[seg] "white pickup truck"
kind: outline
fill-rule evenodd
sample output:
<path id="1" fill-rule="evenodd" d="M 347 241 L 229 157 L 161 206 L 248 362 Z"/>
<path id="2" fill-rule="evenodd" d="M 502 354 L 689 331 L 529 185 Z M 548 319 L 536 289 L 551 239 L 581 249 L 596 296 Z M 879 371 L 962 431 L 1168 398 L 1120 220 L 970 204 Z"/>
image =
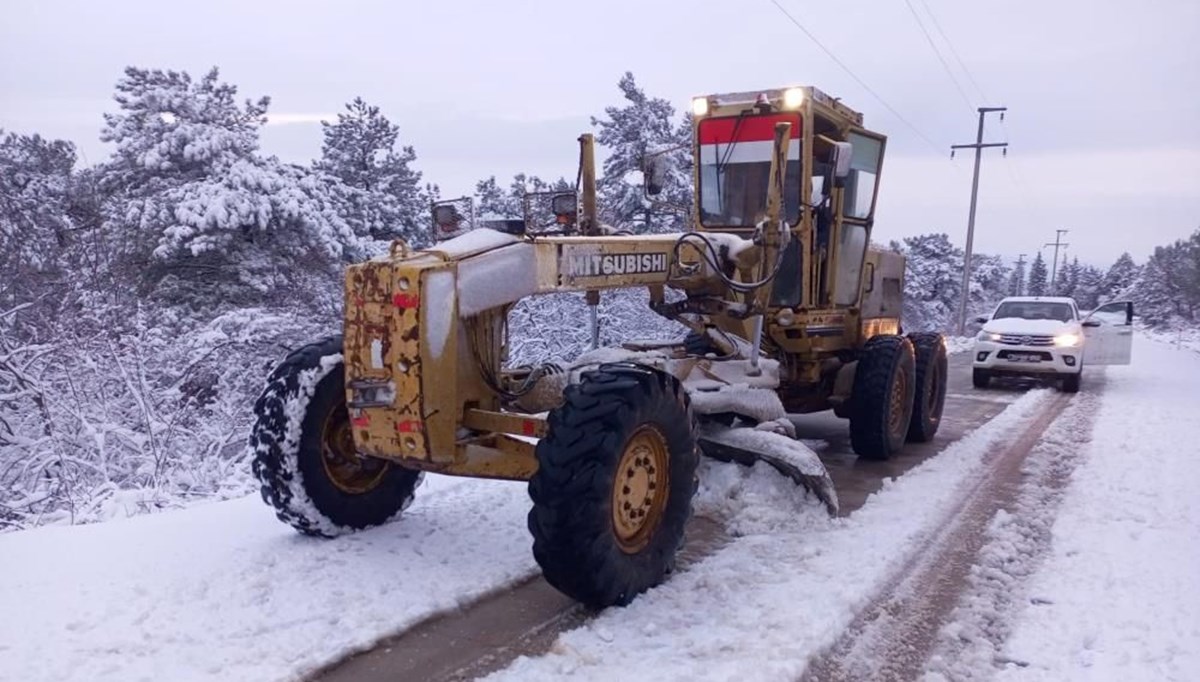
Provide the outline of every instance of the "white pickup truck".
<path id="1" fill-rule="evenodd" d="M 1057 379 L 1063 392 L 1078 392 L 1084 365 L 1125 365 L 1131 363 L 1133 305 L 1129 302 L 1114 302 L 1103 305 L 1082 318 L 1074 299 L 1065 297 L 1012 297 L 1002 300 L 990 317 L 977 318 L 975 322 L 983 324 L 973 350 L 973 383 L 976 388 L 986 388 L 993 377 L 1015 376 Z"/>

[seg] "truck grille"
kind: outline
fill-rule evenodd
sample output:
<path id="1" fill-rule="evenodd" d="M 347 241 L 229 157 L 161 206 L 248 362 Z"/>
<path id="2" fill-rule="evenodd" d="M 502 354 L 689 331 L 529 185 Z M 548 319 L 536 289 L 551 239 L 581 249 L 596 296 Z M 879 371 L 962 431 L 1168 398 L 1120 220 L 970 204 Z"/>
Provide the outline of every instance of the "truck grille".
<path id="1" fill-rule="evenodd" d="M 1027 335 L 1002 334 L 999 343 L 1009 345 L 1034 346 L 1054 346 L 1054 336 Z"/>

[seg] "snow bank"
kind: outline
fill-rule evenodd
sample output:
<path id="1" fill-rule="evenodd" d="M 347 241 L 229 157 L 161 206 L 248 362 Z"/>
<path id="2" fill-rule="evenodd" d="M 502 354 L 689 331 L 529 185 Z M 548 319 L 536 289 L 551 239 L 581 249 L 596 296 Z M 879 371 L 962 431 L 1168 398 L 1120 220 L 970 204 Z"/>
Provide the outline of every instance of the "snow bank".
<path id="1" fill-rule="evenodd" d="M 1200 677 L 1200 494 L 1198 401 L 1200 397 L 1200 357 L 1136 336 L 1132 367 L 1108 368 L 1107 384 L 1091 442 L 1071 482 L 1053 529 L 1051 555 L 1030 583 L 1031 599 L 1020 616 L 1003 655 L 1011 663 L 1000 673 L 1001 680 L 1194 680 Z"/>
<path id="2" fill-rule="evenodd" d="M 976 339 L 974 336 L 946 336 L 947 352 L 951 354 L 967 352 L 973 350 Z"/>
<path id="3" fill-rule="evenodd" d="M 704 462 L 696 513 L 720 517 L 735 539 L 721 550 L 638 598 L 629 608 L 608 610 L 586 625 L 561 636 L 546 656 L 522 658 L 487 679 L 535 682 L 569 677 L 574 680 L 796 680 L 803 672 L 811 655 L 833 642 L 888 579 L 909 562 L 919 542 L 937 529 L 961 494 L 960 489 L 980 474 L 989 451 L 1040 409 L 1049 393 L 1040 390 L 1027 393 L 992 421 L 882 489 L 851 517 L 831 520 L 813 497 L 797 495 L 797 487 L 764 465 L 751 468 Z"/>
<path id="4" fill-rule="evenodd" d="M 523 484 L 429 476 L 414 505 L 394 524 L 332 540 L 307 539 L 276 520 L 257 496 L 180 511 L 79 527 L 48 527 L 0 536 L 3 577 L 0 585 L 0 679 L 27 682 L 119 680 L 293 680 L 437 612 L 458 607 L 484 594 L 537 573 L 524 520 L 529 504 Z"/>

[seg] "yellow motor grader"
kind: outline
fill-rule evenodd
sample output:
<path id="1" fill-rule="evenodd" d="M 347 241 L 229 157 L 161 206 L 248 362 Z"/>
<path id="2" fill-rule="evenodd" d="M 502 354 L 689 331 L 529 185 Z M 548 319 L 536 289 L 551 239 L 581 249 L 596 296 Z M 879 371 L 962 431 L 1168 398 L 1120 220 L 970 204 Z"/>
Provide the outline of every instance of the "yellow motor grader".
<path id="1" fill-rule="evenodd" d="M 664 579 L 672 568 L 691 511 L 700 454 L 747 464 L 763 461 L 811 490 L 835 514 L 837 497 L 821 461 L 797 440 L 789 415 L 831 409 L 849 421 L 853 449 L 864 458 L 888 458 L 908 441 L 927 441 L 938 430 L 946 389 L 946 345 L 939 334 L 899 334 L 904 262 L 900 255 L 868 249 L 886 138 L 862 127 L 862 116 L 814 87 L 697 97 L 693 102 L 693 230 L 674 234 L 627 234 L 598 221 L 593 139 L 582 135 L 577 188 L 548 197 L 554 218 L 546 224 L 536 216 L 474 225 L 473 210 L 451 202 L 433 205 L 434 230 L 445 240 L 418 251 L 396 241 L 390 254 L 347 268 L 343 333 L 294 350 L 273 372 L 258 402 L 250 445 L 263 496 L 280 518 L 305 534 L 330 536 L 387 522 L 410 503 L 423 472 L 529 481 L 532 550 L 549 583 L 592 607 L 624 604 Z M 509 310 L 526 296 L 582 291 L 593 311 L 606 290 L 644 288 L 650 310 L 691 330 L 679 342 L 635 342 L 594 350 L 569 363 L 506 367 Z M 658 196 L 668 171 L 663 153 L 645 158 L 646 194 Z M 532 333 L 549 336 L 562 331 L 545 327 Z"/>

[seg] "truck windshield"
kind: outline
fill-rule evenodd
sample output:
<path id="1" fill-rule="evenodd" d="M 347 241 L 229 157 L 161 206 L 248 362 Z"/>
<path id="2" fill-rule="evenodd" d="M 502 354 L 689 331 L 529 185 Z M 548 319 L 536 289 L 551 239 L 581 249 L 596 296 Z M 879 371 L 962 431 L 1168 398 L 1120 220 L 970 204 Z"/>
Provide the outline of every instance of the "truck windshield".
<path id="1" fill-rule="evenodd" d="M 700 221 L 705 227 L 750 228 L 766 217 L 770 166 L 775 124 L 784 121 L 792 123 L 784 182 L 784 214 L 789 225 L 799 221 L 801 173 L 801 120 L 798 114 L 745 114 L 734 117 L 709 118 L 700 122 L 697 133 L 699 146 Z"/>
<path id="2" fill-rule="evenodd" d="M 992 319 L 1014 318 L 1025 319 L 1037 319 L 1056 320 L 1062 322 L 1068 322 L 1074 320 L 1074 313 L 1069 303 L 1057 302 L 1031 301 L 1023 302 L 1012 301 L 1001 303 Z"/>

